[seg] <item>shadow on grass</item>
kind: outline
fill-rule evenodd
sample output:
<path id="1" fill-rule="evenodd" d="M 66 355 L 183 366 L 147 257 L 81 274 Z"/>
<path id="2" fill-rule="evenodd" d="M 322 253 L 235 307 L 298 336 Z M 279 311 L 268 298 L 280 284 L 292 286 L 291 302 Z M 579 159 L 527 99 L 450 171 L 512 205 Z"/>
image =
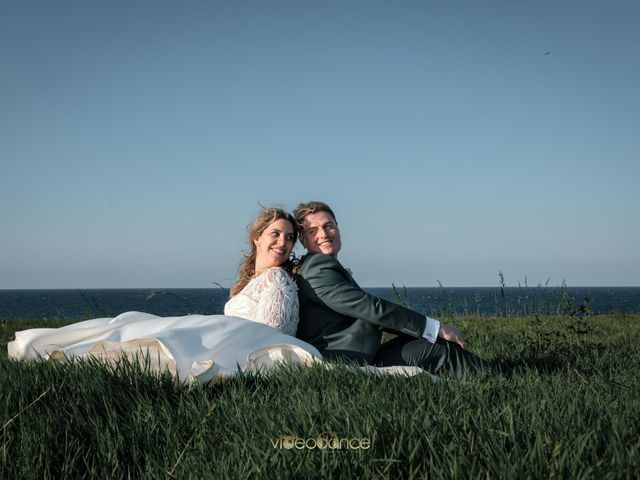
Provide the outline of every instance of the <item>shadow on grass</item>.
<path id="1" fill-rule="evenodd" d="M 566 371 L 571 368 L 567 363 L 566 358 L 560 355 L 553 353 L 540 357 L 533 357 L 523 358 L 516 360 L 497 358 L 496 362 L 507 374 L 508 377 L 516 374 L 522 374 L 528 370 L 532 370 L 544 374 L 551 374 L 557 372 Z"/>

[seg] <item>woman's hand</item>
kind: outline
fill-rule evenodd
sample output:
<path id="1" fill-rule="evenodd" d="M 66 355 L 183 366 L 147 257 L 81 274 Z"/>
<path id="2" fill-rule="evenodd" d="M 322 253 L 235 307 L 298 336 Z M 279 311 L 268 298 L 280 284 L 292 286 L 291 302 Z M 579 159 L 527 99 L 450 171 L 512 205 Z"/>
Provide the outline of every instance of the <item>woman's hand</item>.
<path id="1" fill-rule="evenodd" d="M 463 337 L 460 330 L 456 327 L 444 324 L 441 323 L 438 335 L 438 337 L 448 341 L 454 342 L 460 345 L 464 350 L 464 344 Z"/>

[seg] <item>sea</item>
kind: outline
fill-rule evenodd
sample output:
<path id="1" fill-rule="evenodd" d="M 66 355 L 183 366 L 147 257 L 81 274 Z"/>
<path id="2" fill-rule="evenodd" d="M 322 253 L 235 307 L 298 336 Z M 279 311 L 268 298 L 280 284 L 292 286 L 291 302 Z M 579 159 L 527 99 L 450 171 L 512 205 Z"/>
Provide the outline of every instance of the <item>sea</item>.
<path id="1" fill-rule="evenodd" d="M 441 287 L 429 288 L 364 288 L 368 293 L 409 306 L 415 310 L 433 316 L 470 314 L 489 315 L 561 314 L 576 315 L 621 313 L 626 314 L 640 313 L 640 287 L 564 287 L 480 287 L 450 288 Z M 127 311 L 141 311 L 163 316 L 180 316 L 190 314 L 222 314 L 225 302 L 229 299 L 229 290 L 221 288 L 165 289 L 159 288 L 151 289 L 138 288 L 134 289 L 82 289 L 0 290 L 0 322 L 21 319 L 41 320 L 52 319 L 80 319 L 112 317 Z"/>

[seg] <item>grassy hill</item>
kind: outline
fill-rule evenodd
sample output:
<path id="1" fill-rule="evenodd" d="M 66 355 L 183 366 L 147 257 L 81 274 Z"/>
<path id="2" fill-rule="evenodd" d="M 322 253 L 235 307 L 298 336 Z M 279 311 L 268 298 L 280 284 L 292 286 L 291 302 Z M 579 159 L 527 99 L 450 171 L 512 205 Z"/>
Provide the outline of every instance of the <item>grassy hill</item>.
<path id="1" fill-rule="evenodd" d="M 41 322 L 20 321 L 3 323 L 0 329 L 0 478 L 118 477 L 167 478 L 327 478 L 337 476 L 363 478 L 470 478 L 485 477 L 634 478 L 640 470 L 640 392 L 638 377 L 640 365 L 640 314 L 581 318 L 541 317 L 496 318 L 460 317 L 447 321 L 463 328 L 469 349 L 488 359 L 499 357 L 514 368 L 512 376 L 453 378 L 373 376 L 341 368 L 330 370 L 289 366 L 269 375 L 246 376 L 213 385 L 190 387 L 178 385 L 168 375 L 157 378 L 130 364 L 111 368 L 92 362 L 61 364 L 49 362 L 16 362 L 6 358 L 6 344 L 17 330 L 46 326 Z"/>

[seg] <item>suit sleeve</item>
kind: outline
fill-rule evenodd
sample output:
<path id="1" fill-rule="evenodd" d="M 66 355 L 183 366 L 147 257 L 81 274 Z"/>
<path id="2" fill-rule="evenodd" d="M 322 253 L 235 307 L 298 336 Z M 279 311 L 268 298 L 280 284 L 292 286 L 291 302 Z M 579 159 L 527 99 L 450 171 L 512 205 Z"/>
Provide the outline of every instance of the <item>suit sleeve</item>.
<path id="1" fill-rule="evenodd" d="M 304 263 L 301 274 L 316 296 L 315 301 L 340 314 L 363 320 L 378 326 L 420 338 L 425 330 L 426 319 L 424 315 L 392 302 L 379 298 L 364 291 L 352 281 L 340 263 L 332 257 L 320 254 L 310 256 Z"/>

